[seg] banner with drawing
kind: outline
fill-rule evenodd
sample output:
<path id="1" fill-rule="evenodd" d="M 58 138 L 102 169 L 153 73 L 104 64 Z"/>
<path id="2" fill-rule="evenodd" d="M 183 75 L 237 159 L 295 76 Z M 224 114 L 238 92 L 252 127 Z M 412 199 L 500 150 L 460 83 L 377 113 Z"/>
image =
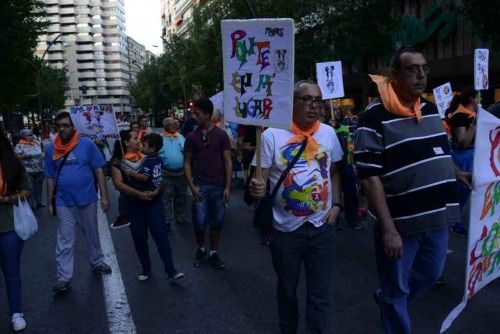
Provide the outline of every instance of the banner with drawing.
<path id="1" fill-rule="evenodd" d="M 451 86 L 452 85 L 448 82 L 448 83 L 444 84 L 433 89 L 433 92 L 435 100 L 436 105 L 441 118 L 444 119 L 445 117 L 445 113 L 450 103 L 453 98 L 453 92 Z"/>
<path id="2" fill-rule="evenodd" d="M 70 107 L 70 112 L 71 118 L 76 129 L 82 137 L 87 137 L 93 139 L 103 139 L 112 138 L 116 139 L 119 137 L 115 115 L 112 105 L 82 105 L 80 106 L 74 106 Z"/>
<path id="3" fill-rule="evenodd" d="M 342 65 L 341 61 L 334 61 L 330 62 L 316 63 L 317 81 L 321 91 L 323 100 L 330 99 L 339 98 L 344 96 L 344 89 L 342 71 Z"/>
<path id="4" fill-rule="evenodd" d="M 487 90 L 489 87 L 488 66 L 489 66 L 489 49 L 475 49 L 474 54 L 474 84 L 475 90 Z"/>
<path id="5" fill-rule="evenodd" d="M 473 178 L 474 188 L 471 194 L 471 207 L 470 212 L 468 245 L 466 257 L 466 271 L 464 295 L 463 301 L 454 309 L 443 323 L 441 333 L 447 329 L 466 306 L 468 300 L 489 283 L 500 276 L 500 119 L 480 108 L 478 115 L 475 142 Z"/>
<path id="6" fill-rule="evenodd" d="M 294 23 L 292 19 L 254 19 L 250 20 L 223 20 L 221 24 L 222 36 L 224 75 L 224 119 L 228 122 L 251 125 L 289 129 L 291 124 L 293 105 L 294 61 Z"/>

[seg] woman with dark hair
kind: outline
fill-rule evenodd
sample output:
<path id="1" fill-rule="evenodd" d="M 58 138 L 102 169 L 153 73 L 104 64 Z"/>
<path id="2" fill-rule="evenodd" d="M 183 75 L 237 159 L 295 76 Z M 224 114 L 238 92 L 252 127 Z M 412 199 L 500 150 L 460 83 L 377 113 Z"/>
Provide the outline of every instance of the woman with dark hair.
<path id="1" fill-rule="evenodd" d="M 162 163 L 157 153 L 163 147 L 163 140 L 160 135 L 153 133 L 145 135 L 142 150 L 145 156 L 139 152 L 140 146 L 137 133 L 122 129 L 120 133 L 120 139 L 115 143 L 114 156 L 112 160 L 112 179 L 116 189 L 124 196 L 130 222 L 130 228 L 136 252 L 142 266 L 142 271 L 137 279 L 141 281 L 147 280 L 151 274 L 151 262 L 149 254 L 148 235 L 148 229 L 158 249 L 159 255 L 164 265 L 165 271 L 172 282 L 183 277 L 183 273 L 178 272 L 174 267 L 164 214 L 162 198 L 162 177 L 161 173 Z"/>
<path id="2" fill-rule="evenodd" d="M 31 195 L 31 185 L 26 171 L 22 164 L 15 154 L 9 141 L 4 132 L 0 132 L 0 257 L 1 267 L 4 277 L 9 304 L 12 326 L 14 331 L 20 331 L 24 329 L 26 325 L 21 308 L 21 285 L 20 266 L 21 254 L 24 242 L 15 232 L 14 225 L 13 205 L 18 201 L 18 198 L 24 198 Z"/>
<path id="3" fill-rule="evenodd" d="M 478 98 L 478 92 L 471 89 L 466 89 L 455 95 L 450 104 L 445 115 L 446 119 L 446 123 L 450 129 L 451 137 L 451 153 L 455 164 L 461 171 L 468 172 L 472 172 L 474 145 L 474 140 L 476 129 L 476 122 L 477 108 L 479 103 Z M 470 195 L 470 190 L 464 183 L 459 183 L 459 199 L 460 209 L 462 210 Z M 467 229 L 462 221 L 454 224 L 451 229 L 453 233 L 463 237 L 467 237 Z"/>

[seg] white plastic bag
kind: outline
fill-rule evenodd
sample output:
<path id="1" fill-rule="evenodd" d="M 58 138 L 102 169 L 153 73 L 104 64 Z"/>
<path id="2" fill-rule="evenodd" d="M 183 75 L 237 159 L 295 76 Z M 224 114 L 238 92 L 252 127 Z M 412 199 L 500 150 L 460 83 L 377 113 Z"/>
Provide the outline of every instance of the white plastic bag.
<path id="1" fill-rule="evenodd" d="M 19 198 L 17 205 L 13 204 L 14 223 L 14 227 L 16 232 L 21 239 L 26 240 L 37 232 L 38 228 L 37 220 L 27 200 Z"/>

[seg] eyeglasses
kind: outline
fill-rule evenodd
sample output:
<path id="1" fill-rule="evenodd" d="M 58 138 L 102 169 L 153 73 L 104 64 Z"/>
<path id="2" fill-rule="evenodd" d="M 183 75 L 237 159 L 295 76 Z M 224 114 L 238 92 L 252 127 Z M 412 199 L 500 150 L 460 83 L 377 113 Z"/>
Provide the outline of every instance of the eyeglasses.
<path id="1" fill-rule="evenodd" d="M 295 98 L 302 100 L 304 104 L 309 105 L 313 105 L 311 104 L 316 103 L 316 106 L 320 106 L 323 102 L 321 96 L 316 96 L 316 97 L 308 95 L 303 95 L 305 96 L 295 96 Z"/>
<path id="2" fill-rule="evenodd" d="M 430 69 L 429 65 L 425 64 L 426 65 L 411 65 L 406 67 L 406 72 L 411 75 L 413 76 L 417 76 L 420 72 L 423 72 L 424 75 L 428 75 L 430 71 Z"/>

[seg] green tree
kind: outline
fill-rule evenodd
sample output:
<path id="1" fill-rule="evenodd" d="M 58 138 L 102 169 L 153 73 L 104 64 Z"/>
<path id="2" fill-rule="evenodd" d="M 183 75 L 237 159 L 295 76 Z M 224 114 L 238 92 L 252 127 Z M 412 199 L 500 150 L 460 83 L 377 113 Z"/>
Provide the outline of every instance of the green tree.
<path id="1" fill-rule="evenodd" d="M 491 43 L 491 48 L 498 51 L 500 50 L 500 35 L 498 32 L 498 24 L 500 17 L 500 0 L 469 0 L 463 2 L 462 12 L 465 18 L 469 20 L 472 24 L 472 28 L 475 34 L 484 42 Z"/>
<path id="2" fill-rule="evenodd" d="M 7 113 L 13 110 L 15 105 L 23 102 L 31 87 L 33 82 L 36 80 L 37 64 L 34 53 L 37 45 L 39 35 L 41 35 L 47 25 L 43 20 L 44 16 L 43 9 L 43 2 L 36 0 L 8 0 L 0 2 L 0 112 Z"/>

